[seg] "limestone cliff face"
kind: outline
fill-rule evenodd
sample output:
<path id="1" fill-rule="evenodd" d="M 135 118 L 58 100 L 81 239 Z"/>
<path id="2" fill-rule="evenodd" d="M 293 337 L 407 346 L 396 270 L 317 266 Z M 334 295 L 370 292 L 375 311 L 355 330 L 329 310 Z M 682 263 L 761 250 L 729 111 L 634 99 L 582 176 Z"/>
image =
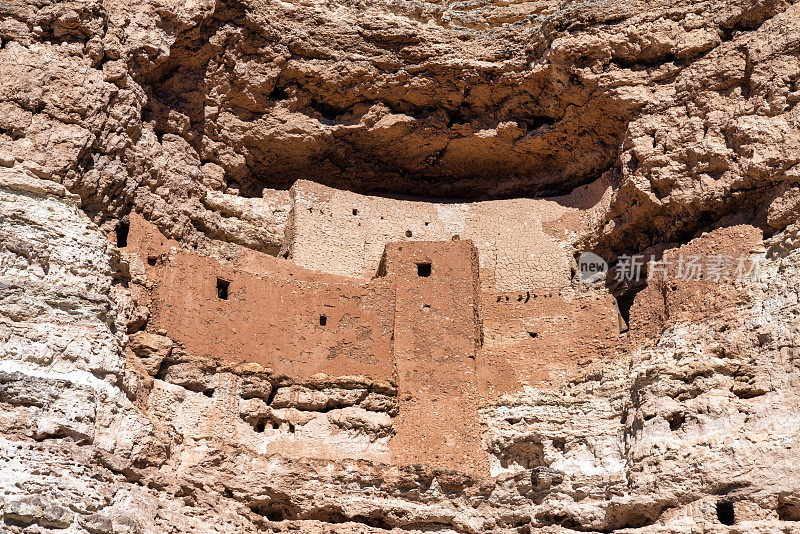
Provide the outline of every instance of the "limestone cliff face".
<path id="1" fill-rule="evenodd" d="M 798 301 L 800 174 L 800 8 L 791 1 L 428 2 L 71 0 L 59 2 L 0 2 L 0 530 L 9 532 L 142 533 L 179 532 L 379 532 L 385 530 L 463 532 L 800 532 Z M 568 286 L 571 256 L 590 248 L 612 261 L 624 253 L 673 254 L 729 250 L 760 260 L 759 277 L 735 282 L 657 283 L 611 288 L 628 318 L 626 338 L 601 353 L 592 344 L 563 348 L 581 363 L 472 406 L 489 470 L 484 473 L 399 461 L 391 453 L 407 393 L 394 382 L 359 376 L 294 376 L 262 366 L 194 354 L 156 326 L 151 258 L 121 249 L 109 236 L 138 216 L 153 224 L 164 244 L 152 265 L 187 251 L 222 263 L 246 264 L 249 251 L 294 258 L 299 205 L 312 210 L 289 187 L 302 178 L 352 193 L 408 198 L 451 206 L 431 227 L 443 235 L 457 209 L 449 204 L 539 196 L 516 203 L 514 225 L 551 203 L 532 231 L 559 265 L 558 283 Z M 515 246 L 513 235 L 493 240 L 492 258 Z M 503 337 L 487 328 L 486 349 L 506 350 Z M 398 221 L 413 202 L 391 204 Z M 508 284 L 520 281 L 513 257 Z M 539 335 L 528 324 L 520 336 Z"/>

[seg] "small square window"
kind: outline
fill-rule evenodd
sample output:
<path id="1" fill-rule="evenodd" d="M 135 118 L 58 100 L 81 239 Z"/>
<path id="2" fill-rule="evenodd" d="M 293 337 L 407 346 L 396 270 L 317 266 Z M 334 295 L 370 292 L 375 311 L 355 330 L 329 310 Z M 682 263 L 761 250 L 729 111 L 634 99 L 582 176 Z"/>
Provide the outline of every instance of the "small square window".
<path id="1" fill-rule="evenodd" d="M 419 277 L 430 277 L 432 270 L 432 263 L 417 263 L 417 272 Z"/>
<path id="2" fill-rule="evenodd" d="M 217 278 L 216 286 L 218 299 L 224 300 L 228 300 L 229 296 L 229 290 L 230 282 L 221 278 Z"/>
<path id="3" fill-rule="evenodd" d="M 352 213 L 355 217 L 356 216 L 360 213 L 359 212 L 357 208 L 353 208 Z"/>

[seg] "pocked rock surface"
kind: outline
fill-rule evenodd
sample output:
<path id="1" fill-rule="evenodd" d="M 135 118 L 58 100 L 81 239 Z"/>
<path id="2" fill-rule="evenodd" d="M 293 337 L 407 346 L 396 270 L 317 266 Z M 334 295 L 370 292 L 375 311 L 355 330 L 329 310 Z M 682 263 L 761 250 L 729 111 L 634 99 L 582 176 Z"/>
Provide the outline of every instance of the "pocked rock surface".
<path id="1" fill-rule="evenodd" d="M 11 533 L 350 532 L 800 532 L 798 319 L 799 314 L 800 11 L 793 1 L 503 2 L 324 2 L 77 0 L 35 3 L 13 0 L 0 5 L 0 530 Z M 593 250 L 612 265 L 606 283 L 583 284 L 576 257 Z M 662 272 L 643 266 L 639 281 L 614 281 L 632 253 L 668 264 Z M 687 276 L 683 259 L 697 257 L 705 270 L 727 257 L 725 276 Z"/>

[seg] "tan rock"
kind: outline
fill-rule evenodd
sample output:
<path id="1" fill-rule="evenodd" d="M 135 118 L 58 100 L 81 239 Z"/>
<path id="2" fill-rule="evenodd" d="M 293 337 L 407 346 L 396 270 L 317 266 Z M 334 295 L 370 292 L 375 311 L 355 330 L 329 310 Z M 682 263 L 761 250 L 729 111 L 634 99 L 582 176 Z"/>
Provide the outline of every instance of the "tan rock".
<path id="1" fill-rule="evenodd" d="M 149 374 L 154 377 L 157 374 L 162 363 L 165 358 L 169 357 L 172 351 L 173 344 L 170 339 L 164 336 L 148 333 L 150 332 L 140 331 L 131 335 L 129 339 L 129 346 L 134 353 L 139 357 L 142 364 Z"/>
<path id="2" fill-rule="evenodd" d="M 540 532 L 794 532 L 800 516 L 797 438 L 800 233 L 797 223 L 800 138 L 799 6 L 787 0 L 606 2 L 353 2 L 310 0 L 302 2 L 20 1 L 0 4 L 0 494 L 3 532 L 149 533 L 352 532 L 380 531 L 485 533 Z M 609 260 L 641 252 L 676 261 L 682 255 L 733 253 L 761 262 L 753 277 L 735 282 L 710 279 L 583 286 L 574 258 L 589 249 Z M 465 246 L 475 246 L 474 281 L 418 291 L 411 270 L 400 287 L 380 262 L 387 244 L 428 241 Z M 218 294 L 217 278 L 230 283 L 228 299 Z M 197 271 L 174 269 L 189 257 Z M 197 301 L 205 314 L 186 318 Z M 260 309 L 246 307 L 260 294 Z"/>

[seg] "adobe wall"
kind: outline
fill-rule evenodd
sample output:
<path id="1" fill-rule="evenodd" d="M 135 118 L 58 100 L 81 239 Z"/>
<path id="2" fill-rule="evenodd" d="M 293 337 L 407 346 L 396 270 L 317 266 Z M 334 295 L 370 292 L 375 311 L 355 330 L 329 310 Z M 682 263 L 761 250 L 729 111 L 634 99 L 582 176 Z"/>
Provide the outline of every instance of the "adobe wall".
<path id="1" fill-rule="evenodd" d="M 470 241 L 442 242 L 391 243 L 387 245 L 381 269 L 395 288 L 395 308 L 394 351 L 398 388 L 401 393 L 395 437 L 390 441 L 390 450 L 400 464 L 425 463 L 437 467 L 479 473 L 488 470 L 487 457 L 482 445 L 478 414 L 480 402 L 475 363 L 480 346 L 479 282 L 477 250 Z M 418 266 L 429 267 L 431 271 L 420 274 Z"/>
<path id="2" fill-rule="evenodd" d="M 399 410 L 379 424 L 390 427 L 366 447 L 376 455 L 389 454 L 400 464 L 424 463 L 443 468 L 480 473 L 488 472 L 478 409 L 487 402 L 527 386 L 556 381 L 586 362 L 588 354 L 602 357 L 620 343 L 618 316 L 614 299 L 605 292 L 558 288 L 505 292 L 483 283 L 479 249 L 469 240 L 431 242 L 409 241 L 388 244 L 375 270 L 378 276 L 368 281 L 309 270 L 283 259 L 241 248 L 239 254 L 224 263 L 183 248 L 166 238 L 138 215 L 132 214 L 127 251 L 138 253 L 140 273 L 147 276 L 151 301 L 148 331 L 159 332 L 176 341 L 187 354 L 214 361 L 256 362 L 301 384 L 321 372 L 330 377 L 358 376 L 395 385 Z M 364 455 L 357 447 L 349 448 L 344 440 L 336 451 L 320 451 L 279 431 L 264 430 L 251 436 L 254 448 L 274 447 L 279 440 L 285 454 Z M 229 281 L 227 300 L 217 294 L 217 279 Z M 316 425 L 330 426 L 333 422 L 323 414 Z M 419 270 L 418 265 L 430 265 L 430 273 Z M 285 408 L 270 405 L 271 413 Z M 305 432 L 301 427 L 296 436 L 303 439 Z"/>
<path id="3" fill-rule="evenodd" d="M 326 187 L 309 181 L 298 180 L 291 189 L 293 208 L 288 221 L 285 250 L 291 260 L 301 266 L 326 272 L 357 277 L 370 277 L 375 274 L 386 243 L 408 241 L 449 241 L 455 239 L 471 239 L 478 249 L 482 283 L 502 290 L 525 290 L 568 286 L 570 280 L 572 259 L 567 246 L 553 235 L 557 233 L 562 237 L 579 230 L 581 223 L 576 208 L 568 207 L 568 202 L 542 199 L 519 199 L 481 202 L 466 204 L 440 204 L 428 202 L 408 201 L 362 195 Z M 566 228 L 551 229 L 560 220 L 565 221 Z"/>
<path id="4" fill-rule="evenodd" d="M 141 220 L 132 218 L 129 246 L 138 248 L 147 260 L 145 267 L 147 278 L 156 281 L 152 290 L 151 320 L 153 328 L 165 330 L 171 338 L 180 343 L 190 352 L 202 357 L 242 360 L 259 363 L 281 373 L 298 378 L 308 377 L 321 372 L 331 375 L 361 375 L 377 379 L 387 379 L 392 376 L 391 349 L 391 333 L 394 320 L 394 291 L 379 280 L 369 286 L 353 282 L 343 282 L 341 278 L 291 268 L 289 263 L 265 254 L 244 256 L 238 264 L 247 265 L 248 271 L 235 265 L 222 265 L 218 261 L 178 248 L 166 248 L 165 239 L 155 240 Z M 217 279 L 229 281 L 227 301 L 217 297 Z"/>
<path id="5" fill-rule="evenodd" d="M 666 250 L 663 255 L 661 269 L 654 271 L 653 278 L 644 290 L 637 294 L 631 308 L 630 332 L 639 344 L 648 344 L 659 337 L 666 328 L 680 322 L 693 323 L 701 316 L 707 321 L 712 320 L 721 310 L 742 299 L 741 280 L 736 281 L 736 272 L 740 258 L 745 259 L 745 271 L 763 259 L 763 235 L 761 230 L 749 225 L 737 225 L 713 230 L 679 247 Z M 701 270 L 697 271 L 685 269 L 683 277 L 677 268 L 682 258 L 686 263 L 694 259 Z M 713 272 L 709 272 L 708 265 L 715 260 L 724 260 L 715 276 Z M 701 278 L 686 276 L 687 271 L 702 274 Z M 664 281 L 664 271 L 666 267 L 667 273 Z"/>
<path id="6" fill-rule="evenodd" d="M 496 398 L 503 394 L 521 390 L 525 386 L 548 382 L 557 383 L 577 368 L 614 354 L 624 340 L 620 336 L 620 320 L 615 299 L 605 291 L 585 291 L 570 289 L 550 289 L 522 292 L 501 292 L 485 291 L 481 293 L 481 307 L 484 339 L 478 365 L 481 386 L 487 398 Z"/>

